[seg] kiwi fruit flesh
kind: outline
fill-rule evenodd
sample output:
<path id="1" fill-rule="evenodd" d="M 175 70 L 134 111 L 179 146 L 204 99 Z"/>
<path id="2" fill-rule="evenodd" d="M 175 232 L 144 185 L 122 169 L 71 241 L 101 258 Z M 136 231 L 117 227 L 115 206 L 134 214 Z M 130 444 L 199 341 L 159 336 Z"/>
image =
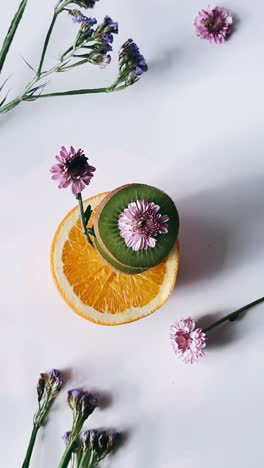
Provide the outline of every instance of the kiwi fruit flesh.
<path id="1" fill-rule="evenodd" d="M 93 240 L 95 246 L 99 253 L 107 263 L 119 272 L 125 273 L 128 274 L 138 274 L 143 272 L 146 271 L 145 269 L 129 267 L 122 264 L 116 261 L 107 254 L 103 249 L 98 242 L 96 238 Z"/>
<path id="2" fill-rule="evenodd" d="M 114 268 L 129 274 L 134 274 L 139 273 L 155 266 L 163 261 L 168 255 L 174 246 L 178 236 L 179 226 L 179 217 L 178 212 L 174 203 L 166 193 L 152 186 L 144 184 L 133 183 L 121 187 L 109 193 L 97 208 L 95 214 L 94 223 L 94 227 L 96 238 L 96 246 L 99 252 L 107 262 L 111 264 Z M 160 208 L 159 213 L 169 217 L 167 234 L 161 234 L 156 237 L 157 240 L 155 248 L 150 247 L 146 250 L 141 250 L 135 251 L 127 246 L 124 239 L 121 237 L 118 225 L 118 220 L 121 213 L 127 208 L 129 204 L 138 200 L 145 200 L 156 203 Z"/>

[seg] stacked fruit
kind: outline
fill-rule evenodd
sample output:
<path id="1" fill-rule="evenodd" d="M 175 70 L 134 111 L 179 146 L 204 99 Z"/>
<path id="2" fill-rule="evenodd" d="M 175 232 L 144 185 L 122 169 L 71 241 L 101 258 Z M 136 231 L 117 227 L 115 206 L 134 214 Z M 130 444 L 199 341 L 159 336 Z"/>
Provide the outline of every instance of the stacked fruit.
<path id="1" fill-rule="evenodd" d="M 177 240 L 179 224 L 179 217 L 173 201 L 163 192 L 151 186 L 140 184 L 131 184 L 117 189 L 110 193 L 99 194 L 84 202 L 84 210 L 90 205 L 92 212 L 87 228 L 94 229 L 96 236 L 93 240 L 94 248 L 87 242 L 82 229 L 78 207 L 74 208 L 63 220 L 58 228 L 53 241 L 51 252 L 51 269 L 56 286 L 64 299 L 76 313 L 89 320 L 102 325 L 119 325 L 143 318 L 156 310 L 164 304 L 174 288 L 179 262 L 179 250 Z"/>
<path id="2" fill-rule="evenodd" d="M 157 188 L 143 184 L 130 184 L 118 188 L 107 195 L 96 210 L 94 221 L 94 228 L 96 236 L 95 245 L 102 257 L 113 267 L 117 270 L 129 274 L 137 274 L 147 270 L 161 263 L 169 254 L 176 242 L 179 228 L 179 218 L 177 210 L 173 202 L 167 194 Z M 120 229 L 120 216 L 130 208 L 132 212 L 128 214 L 130 223 L 125 232 L 124 236 L 130 236 L 132 240 L 131 243 L 133 245 L 133 236 L 142 233 L 143 238 L 140 246 L 140 239 L 137 245 L 135 241 L 135 248 L 128 246 L 122 234 L 122 229 Z M 150 213 L 144 213 L 139 203 L 156 207 L 154 210 L 149 209 Z M 159 219 L 166 219 L 166 224 L 164 221 L 162 232 L 158 232 L 156 225 Z M 152 245 L 144 244 L 144 236 L 152 239 Z"/>

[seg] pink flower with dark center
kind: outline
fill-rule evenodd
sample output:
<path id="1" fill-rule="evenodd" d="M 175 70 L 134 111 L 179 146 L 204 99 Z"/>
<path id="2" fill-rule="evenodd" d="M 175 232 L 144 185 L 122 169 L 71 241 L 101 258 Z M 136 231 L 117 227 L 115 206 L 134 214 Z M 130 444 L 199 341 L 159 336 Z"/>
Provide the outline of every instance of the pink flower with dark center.
<path id="1" fill-rule="evenodd" d="M 58 163 L 52 166 L 50 170 L 52 174 L 52 179 L 58 180 L 59 184 L 58 188 L 67 188 L 71 183 L 72 193 L 75 195 L 79 194 L 90 182 L 92 177 L 93 177 L 93 173 L 96 169 L 88 163 L 88 159 L 85 155 L 82 149 L 78 149 L 76 152 L 72 145 L 68 151 L 63 145 L 60 152 L 56 157 Z"/>
<path id="2" fill-rule="evenodd" d="M 182 359 L 185 363 L 193 363 L 197 361 L 205 355 L 203 349 L 205 349 L 207 337 L 200 327 L 195 329 L 195 322 L 190 318 L 181 320 L 172 325 L 170 329 L 170 338 L 171 344 L 177 356 Z"/>
<path id="3" fill-rule="evenodd" d="M 157 235 L 168 234 L 168 226 L 169 216 L 158 213 L 161 207 L 155 203 L 144 200 L 138 200 L 135 202 L 130 203 L 126 209 L 120 214 L 118 221 L 118 226 L 120 231 L 120 235 L 124 238 L 126 245 L 136 251 L 155 247 L 157 240 Z"/>
<path id="4" fill-rule="evenodd" d="M 195 19 L 194 25 L 196 29 L 196 33 L 199 38 L 205 39 L 211 42 L 219 43 L 223 43 L 232 31 L 233 20 L 231 12 L 224 8 L 216 6 L 216 7 L 212 9 L 209 6 L 208 10 L 201 10 Z"/>

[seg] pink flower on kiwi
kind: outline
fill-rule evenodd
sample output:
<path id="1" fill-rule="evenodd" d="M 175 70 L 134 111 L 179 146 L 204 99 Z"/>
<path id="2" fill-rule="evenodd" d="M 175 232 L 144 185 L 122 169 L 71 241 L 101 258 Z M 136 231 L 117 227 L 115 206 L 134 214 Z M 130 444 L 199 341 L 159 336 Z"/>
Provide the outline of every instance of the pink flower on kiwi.
<path id="1" fill-rule="evenodd" d="M 118 226 L 121 236 L 124 240 L 127 246 L 128 247 L 135 251 L 142 250 L 146 250 L 149 248 L 155 248 L 157 241 L 157 237 L 168 233 L 168 225 L 169 217 L 160 213 L 159 214 L 160 206 L 152 202 L 145 200 L 137 200 L 137 201 L 130 203 L 126 209 L 120 214 L 118 221 Z"/>

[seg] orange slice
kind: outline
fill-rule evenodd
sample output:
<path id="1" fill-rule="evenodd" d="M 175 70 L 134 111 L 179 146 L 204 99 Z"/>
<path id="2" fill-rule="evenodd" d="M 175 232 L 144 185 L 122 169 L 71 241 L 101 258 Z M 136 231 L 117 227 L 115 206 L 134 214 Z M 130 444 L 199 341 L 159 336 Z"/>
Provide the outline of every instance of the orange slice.
<path id="1" fill-rule="evenodd" d="M 53 278 L 58 290 L 65 301 L 76 313 L 93 322 L 104 325 L 119 325 L 137 320 L 150 314 L 162 306 L 167 300 L 175 285 L 179 262 L 179 249 L 177 244 L 173 249 L 166 260 L 160 264 L 140 274 L 130 275 L 118 272 L 105 262 L 97 251 L 89 245 L 82 231 L 79 216 L 79 209 L 75 206 L 62 221 L 55 234 L 51 249 L 51 269 Z M 108 193 L 103 193 L 84 201 L 84 209 L 89 203 L 96 212 L 96 208 Z M 89 224 L 92 225 L 93 213 Z"/>

